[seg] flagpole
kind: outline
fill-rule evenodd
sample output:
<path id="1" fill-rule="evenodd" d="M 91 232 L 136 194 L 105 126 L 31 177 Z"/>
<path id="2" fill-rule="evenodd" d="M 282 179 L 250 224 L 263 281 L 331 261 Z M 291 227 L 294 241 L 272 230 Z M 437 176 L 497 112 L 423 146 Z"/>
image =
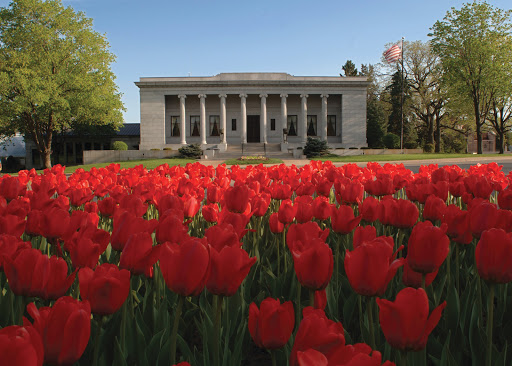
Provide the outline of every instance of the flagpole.
<path id="1" fill-rule="evenodd" d="M 401 135 L 401 154 L 403 154 L 403 133 L 404 113 L 403 109 L 404 99 L 404 56 L 403 58 L 404 52 L 404 37 L 402 37 L 401 58 L 401 79 L 402 77 L 401 84 Z"/>

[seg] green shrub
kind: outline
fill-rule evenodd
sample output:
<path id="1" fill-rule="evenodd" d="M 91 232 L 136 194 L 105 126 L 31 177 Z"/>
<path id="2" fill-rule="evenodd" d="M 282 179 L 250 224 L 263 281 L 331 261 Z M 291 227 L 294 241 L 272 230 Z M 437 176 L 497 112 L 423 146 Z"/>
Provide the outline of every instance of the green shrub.
<path id="1" fill-rule="evenodd" d="M 329 148 L 326 141 L 310 137 L 308 137 L 306 145 L 303 150 L 304 156 L 305 154 L 307 158 L 310 158 L 322 156 L 328 154 L 328 150 Z"/>
<path id="2" fill-rule="evenodd" d="M 153 151 L 160 151 L 160 149 L 156 148 L 153 148 L 149 150 Z"/>
<path id="3" fill-rule="evenodd" d="M 430 153 L 434 152 L 434 146 L 435 148 L 434 144 L 430 143 L 427 143 L 425 144 L 423 149 L 425 153 Z"/>
<path id="4" fill-rule="evenodd" d="M 170 147 L 166 147 L 162 149 L 165 151 L 170 151 L 174 150 Z"/>
<path id="5" fill-rule="evenodd" d="M 128 146 L 125 142 L 121 141 L 114 141 L 112 144 L 112 149 L 115 150 L 128 150 Z"/>
<path id="6" fill-rule="evenodd" d="M 353 150 L 358 149 L 360 148 L 356 147 L 349 147 L 349 149 Z"/>
<path id="7" fill-rule="evenodd" d="M 395 149 L 400 148 L 400 137 L 395 134 L 391 133 L 387 133 L 383 138 L 383 142 L 386 148 L 391 149 Z"/>
<path id="8" fill-rule="evenodd" d="M 183 158 L 193 158 L 200 159 L 203 154 L 202 150 L 199 144 L 192 144 L 185 146 L 178 149 L 179 155 Z"/>
<path id="9" fill-rule="evenodd" d="M 407 149 L 414 149 L 418 148 L 418 143 L 414 141 L 409 141 L 404 143 L 404 148 Z"/>

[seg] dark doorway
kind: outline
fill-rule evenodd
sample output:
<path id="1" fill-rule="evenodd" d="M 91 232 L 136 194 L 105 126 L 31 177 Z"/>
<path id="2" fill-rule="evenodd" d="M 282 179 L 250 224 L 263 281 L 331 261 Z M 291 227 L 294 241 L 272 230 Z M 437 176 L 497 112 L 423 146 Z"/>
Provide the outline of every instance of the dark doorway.
<path id="1" fill-rule="evenodd" d="M 260 142 L 260 116 L 258 115 L 248 115 L 247 118 L 247 142 Z"/>

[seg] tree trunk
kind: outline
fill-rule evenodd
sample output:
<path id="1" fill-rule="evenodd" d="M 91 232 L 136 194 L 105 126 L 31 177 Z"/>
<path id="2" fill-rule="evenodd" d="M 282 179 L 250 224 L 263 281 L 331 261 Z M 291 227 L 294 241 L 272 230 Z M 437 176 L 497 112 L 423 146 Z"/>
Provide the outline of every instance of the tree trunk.
<path id="1" fill-rule="evenodd" d="M 43 153 L 44 169 L 51 169 L 52 165 L 51 160 L 51 149 L 47 149 L 43 151 Z"/>
<path id="2" fill-rule="evenodd" d="M 441 139 L 440 118 L 439 120 L 439 117 L 437 115 L 435 119 L 436 123 L 436 128 L 435 132 L 436 138 L 435 153 L 440 153 Z"/>
<path id="3" fill-rule="evenodd" d="M 505 135 L 503 130 L 501 128 L 498 132 L 498 137 L 497 135 L 496 142 L 497 146 L 499 149 L 499 154 L 504 154 L 504 147 Z"/>

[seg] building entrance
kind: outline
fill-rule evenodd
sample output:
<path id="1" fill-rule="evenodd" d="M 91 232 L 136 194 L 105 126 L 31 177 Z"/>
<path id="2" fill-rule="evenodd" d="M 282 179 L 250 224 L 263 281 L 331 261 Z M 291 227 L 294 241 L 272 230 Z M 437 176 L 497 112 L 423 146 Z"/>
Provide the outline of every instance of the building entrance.
<path id="1" fill-rule="evenodd" d="M 260 116 L 258 115 L 248 115 L 247 118 L 247 142 L 256 142 L 260 143 Z"/>

